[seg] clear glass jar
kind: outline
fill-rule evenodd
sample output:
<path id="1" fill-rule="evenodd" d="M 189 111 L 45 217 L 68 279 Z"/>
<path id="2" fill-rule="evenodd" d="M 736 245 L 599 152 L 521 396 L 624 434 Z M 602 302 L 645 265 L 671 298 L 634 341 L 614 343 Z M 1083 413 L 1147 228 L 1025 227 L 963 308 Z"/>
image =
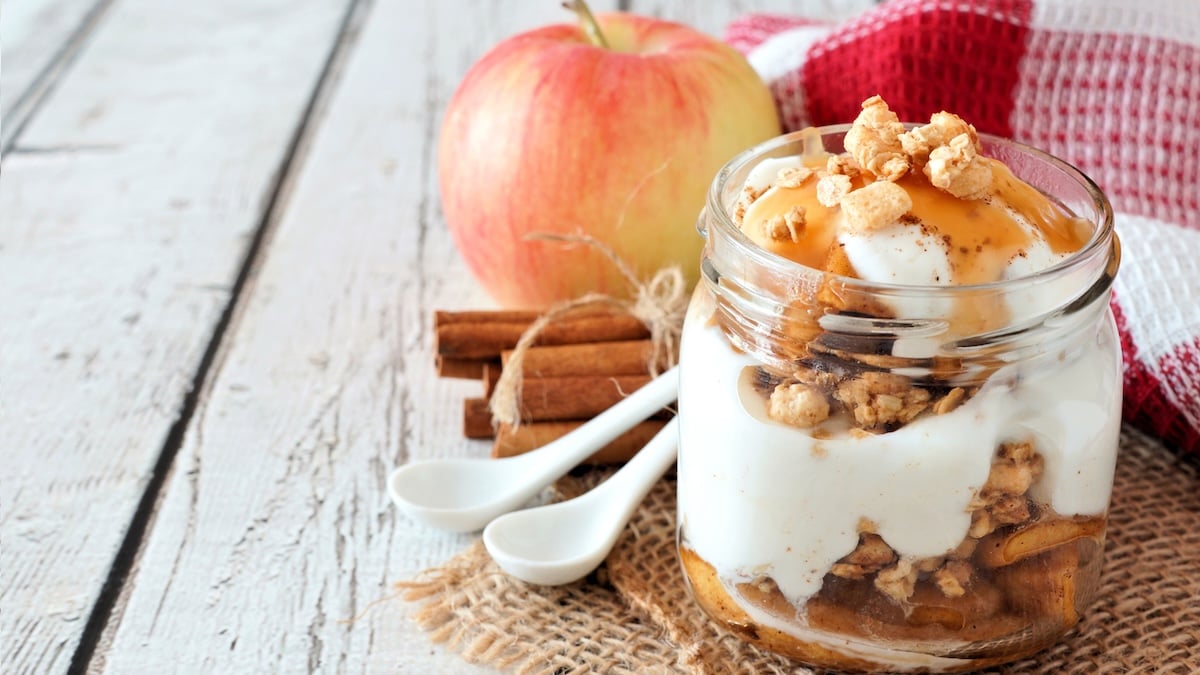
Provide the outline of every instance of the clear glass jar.
<path id="1" fill-rule="evenodd" d="M 1119 434 L 1122 360 L 1108 298 L 1120 257 L 1109 204 L 1094 183 L 1068 164 L 1026 146 L 983 135 L 984 153 L 1094 227 L 1087 244 L 1060 263 L 1030 276 L 990 284 L 951 287 L 874 284 L 802 266 L 755 246 L 734 224 L 730 212 L 751 169 L 766 158 L 800 155 L 816 137 L 799 132 L 771 140 L 736 157 L 716 176 L 698 227 L 706 238 L 701 277 L 683 329 L 679 398 L 678 541 L 683 569 L 693 595 L 712 618 L 746 640 L 816 666 L 853 670 L 955 672 L 1011 661 L 1045 648 L 1074 625 L 1097 591 Z M 768 412 L 778 391 L 794 385 L 846 404 L 814 429 L 780 423 Z M 846 126 L 819 129 L 824 149 L 839 153 Z M 853 428 L 861 413 L 876 426 L 868 432 Z"/>

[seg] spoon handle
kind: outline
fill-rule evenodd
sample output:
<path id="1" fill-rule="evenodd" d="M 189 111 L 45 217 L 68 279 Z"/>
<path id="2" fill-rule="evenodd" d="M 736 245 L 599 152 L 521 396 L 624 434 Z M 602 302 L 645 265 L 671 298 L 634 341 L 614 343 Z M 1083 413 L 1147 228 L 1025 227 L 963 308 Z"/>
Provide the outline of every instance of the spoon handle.
<path id="1" fill-rule="evenodd" d="M 609 548 L 653 486 L 676 460 L 678 445 L 678 417 L 671 419 L 632 459 L 605 482 L 579 498 L 580 502 L 594 501 L 620 505 L 621 509 L 609 513 L 612 530 L 609 540 Z"/>
<path id="2" fill-rule="evenodd" d="M 524 499 L 528 499 L 542 487 L 557 479 L 602 447 L 655 412 L 676 400 L 678 392 L 678 367 L 673 367 L 569 434 L 531 452 L 503 461 L 510 462 L 526 477 L 531 488 Z"/>

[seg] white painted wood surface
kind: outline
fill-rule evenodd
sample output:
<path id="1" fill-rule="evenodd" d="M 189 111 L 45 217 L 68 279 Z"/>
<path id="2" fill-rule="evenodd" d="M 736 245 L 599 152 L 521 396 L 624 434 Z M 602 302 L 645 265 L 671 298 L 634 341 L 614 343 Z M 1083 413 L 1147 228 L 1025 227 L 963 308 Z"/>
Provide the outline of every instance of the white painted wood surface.
<path id="1" fill-rule="evenodd" d="M 411 609 L 398 599 L 370 605 L 393 594 L 391 584 L 447 559 L 466 546 L 471 537 L 446 535 L 398 515 L 386 494 L 384 480 L 391 468 L 408 460 L 449 455 L 486 455 L 488 444 L 461 439 L 461 399 L 479 385 L 434 379 L 430 320 L 435 307 L 483 307 L 489 300 L 466 274 L 440 219 L 434 172 L 436 131 L 443 107 L 467 68 L 491 45 L 513 33 L 565 17 L 556 3 L 514 3 L 430 2 L 418 13 L 401 2 L 375 2 L 343 71 L 244 304 L 180 454 L 101 671 L 115 673 L 178 672 L 471 672 L 455 656 L 436 650 L 405 617 Z"/>
<path id="2" fill-rule="evenodd" d="M 3 52 L 3 63 L 0 69 L 0 148 L 7 148 L 8 142 L 20 127 L 44 92 L 48 90 L 88 37 L 109 4 L 109 0 L 5 0 L 0 11 L 0 48 Z"/>
<path id="3" fill-rule="evenodd" d="M 487 454 L 487 444 L 460 439 L 459 404 L 476 387 L 434 377 L 430 320 L 433 309 L 484 307 L 490 302 L 466 273 L 441 220 L 434 167 L 436 134 L 444 105 L 469 65 L 502 38 L 547 22 L 570 20 L 555 0 L 364 0 L 349 31 L 276 210 L 182 439 L 127 577 L 115 578 L 120 591 L 88 666 L 93 672 L 374 672 L 459 673 L 480 672 L 428 643 L 406 617 L 411 608 L 391 597 L 391 583 L 451 557 L 471 540 L 421 527 L 395 512 L 387 500 L 383 479 L 396 464 L 425 457 Z M 68 665 L 142 494 L 229 297 L 240 263 L 259 222 L 349 0 L 259 0 L 177 3 L 160 0 L 115 0 L 3 161 L 0 200 L 0 430 L 10 447 L 0 468 L 0 672 L 62 672 Z M 872 3 L 862 0 L 744 0 L 732 3 L 632 0 L 633 11 L 682 20 L 718 36 L 731 18 L 754 8 L 838 17 Z M 618 3 L 592 2 L 598 12 Z"/>
<path id="4" fill-rule="evenodd" d="M 277 0 L 248 7 L 239 0 L 188 3 L 126 0 L 117 3 L 4 159 L 0 187 L 0 429 L 5 448 L 0 466 L 0 672 L 62 672 L 69 664 L 224 305 L 331 44 L 335 41 L 347 3 L 343 0 Z"/>

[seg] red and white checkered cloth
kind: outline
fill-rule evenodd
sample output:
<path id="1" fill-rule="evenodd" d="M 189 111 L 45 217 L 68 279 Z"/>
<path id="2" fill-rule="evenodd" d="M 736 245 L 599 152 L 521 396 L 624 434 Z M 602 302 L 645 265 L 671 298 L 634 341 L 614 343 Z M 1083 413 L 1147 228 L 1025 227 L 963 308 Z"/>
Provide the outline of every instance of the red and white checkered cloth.
<path id="1" fill-rule="evenodd" d="M 1114 305 L 1125 355 L 1125 419 L 1186 451 L 1200 451 L 1200 1 L 1186 0 L 893 0 L 837 26 L 796 17 L 758 14 L 739 19 L 728 28 L 726 40 L 745 54 L 773 91 L 786 129 L 851 121 L 865 98 L 880 93 L 902 120 L 919 121 L 942 109 L 957 113 L 981 130 L 1026 142 L 1075 163 L 1105 190 L 1117 212 L 1117 229 L 1123 245 L 1123 260 L 1116 284 Z"/>

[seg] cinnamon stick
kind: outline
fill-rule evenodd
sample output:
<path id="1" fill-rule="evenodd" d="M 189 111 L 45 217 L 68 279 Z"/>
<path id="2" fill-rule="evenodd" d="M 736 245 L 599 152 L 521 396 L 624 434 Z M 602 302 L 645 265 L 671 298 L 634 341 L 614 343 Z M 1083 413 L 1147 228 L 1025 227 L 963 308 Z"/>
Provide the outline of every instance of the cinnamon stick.
<path id="1" fill-rule="evenodd" d="M 540 313 L 534 310 L 487 310 L 447 311 L 437 310 L 434 315 L 434 323 L 435 329 L 444 325 L 470 323 L 501 323 L 505 322 L 516 323 L 531 323 L 539 317 Z"/>
<path id="2" fill-rule="evenodd" d="M 569 421 L 524 423 L 514 429 L 507 425 L 500 425 L 492 451 L 492 458 L 509 457 L 525 453 L 558 439 L 584 424 L 584 420 Z M 615 464 L 627 462 L 666 424 L 663 420 L 648 420 L 635 426 L 585 460 L 583 464 Z"/>
<path id="3" fill-rule="evenodd" d="M 495 431 L 492 424 L 492 418 L 487 398 L 469 398 L 464 400 L 463 411 L 463 436 L 469 439 L 489 439 L 495 437 Z"/>
<path id="4" fill-rule="evenodd" d="M 437 310 L 434 314 L 434 329 L 445 325 L 469 323 L 531 323 L 540 317 L 543 312 L 539 310 L 519 310 L 498 309 L 494 310 L 477 310 L 455 311 Z M 611 305 L 582 305 L 573 309 L 564 318 L 579 318 L 587 316 L 603 316 L 618 313 Z"/>
<path id="5" fill-rule="evenodd" d="M 502 351 L 513 348 L 531 322 L 517 321 L 486 321 L 474 323 L 450 323 L 436 326 L 436 353 L 442 357 L 456 359 L 487 359 L 499 356 Z M 604 315 L 594 314 L 578 317 L 567 317 L 549 324 L 536 340 L 538 345 L 557 345 L 643 339 L 649 337 L 649 332 L 641 321 L 629 315 L 613 313 Z"/>
<path id="6" fill-rule="evenodd" d="M 488 362 L 484 366 L 481 378 L 484 388 L 484 398 L 490 400 L 495 389 L 497 383 L 502 373 L 502 367 L 500 363 Z"/>
<path id="7" fill-rule="evenodd" d="M 644 375 L 650 373 L 650 361 L 653 356 L 653 343 L 649 340 L 600 342 L 566 345 L 533 347 L 526 351 L 523 363 L 523 373 L 525 377 L 549 377 L 595 375 Z M 501 355 L 501 363 L 507 368 L 512 351 L 506 349 Z M 659 363 L 659 369 L 665 368 L 666 363 Z"/>
<path id="8" fill-rule="evenodd" d="M 483 375 L 485 366 L 495 361 L 483 359 L 463 359 L 449 358 L 439 355 L 436 358 L 436 372 L 439 377 L 467 379 L 480 379 Z"/>
<path id="9" fill-rule="evenodd" d="M 576 376 L 545 378 L 526 378 L 521 386 L 520 407 L 520 417 L 522 421 L 541 421 L 586 419 L 596 416 L 649 382 L 651 378 L 645 375 L 621 376 Z"/>

